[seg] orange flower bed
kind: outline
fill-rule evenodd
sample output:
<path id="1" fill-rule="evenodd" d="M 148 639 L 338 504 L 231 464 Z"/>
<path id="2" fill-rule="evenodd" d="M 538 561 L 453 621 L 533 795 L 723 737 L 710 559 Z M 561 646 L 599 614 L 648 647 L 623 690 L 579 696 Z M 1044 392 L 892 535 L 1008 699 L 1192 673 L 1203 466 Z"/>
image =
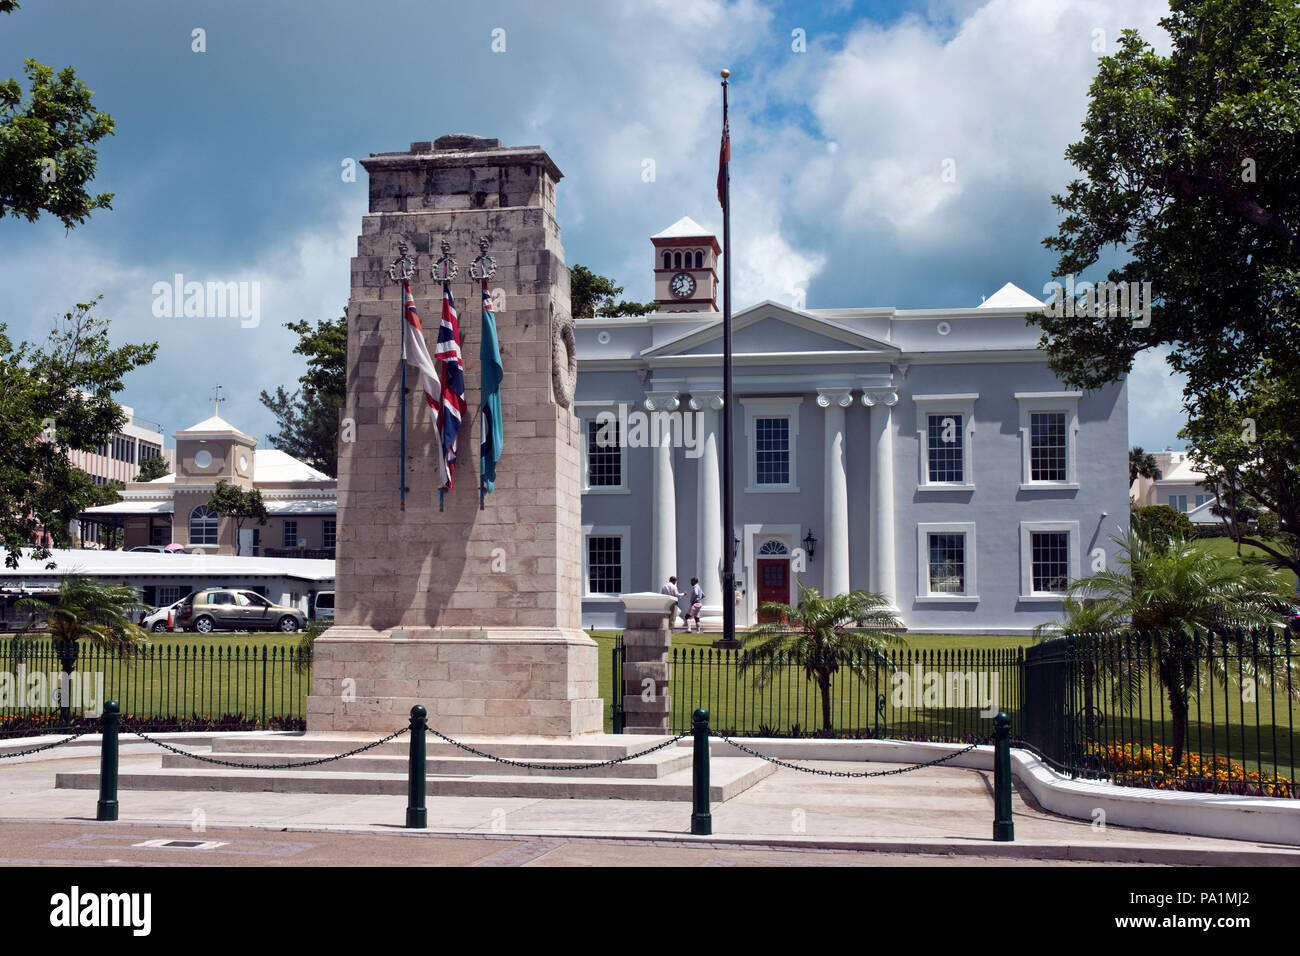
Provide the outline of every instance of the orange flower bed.
<path id="1" fill-rule="evenodd" d="M 1180 765 L 1175 768 L 1170 759 L 1173 748 L 1157 743 L 1145 747 L 1129 744 L 1089 745 L 1085 754 L 1096 759 L 1117 785 L 1194 792 L 1212 792 L 1239 795 L 1300 798 L 1300 786 L 1283 776 L 1246 770 L 1242 764 L 1221 755 L 1208 758 L 1195 752 L 1185 752 Z"/>

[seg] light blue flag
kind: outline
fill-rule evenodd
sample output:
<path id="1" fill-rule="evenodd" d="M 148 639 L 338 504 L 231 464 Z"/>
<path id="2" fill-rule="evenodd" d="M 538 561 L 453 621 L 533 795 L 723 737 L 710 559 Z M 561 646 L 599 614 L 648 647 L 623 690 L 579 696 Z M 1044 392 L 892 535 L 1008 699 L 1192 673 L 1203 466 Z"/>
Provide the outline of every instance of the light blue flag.
<path id="1" fill-rule="evenodd" d="M 503 377 L 503 369 L 500 354 L 495 319 L 486 280 L 483 284 L 482 327 L 480 354 L 483 404 L 482 409 L 482 437 L 480 455 L 481 487 L 481 497 L 493 490 L 496 476 L 496 463 L 500 459 L 503 448 L 503 437 L 501 425 L 500 387 Z"/>

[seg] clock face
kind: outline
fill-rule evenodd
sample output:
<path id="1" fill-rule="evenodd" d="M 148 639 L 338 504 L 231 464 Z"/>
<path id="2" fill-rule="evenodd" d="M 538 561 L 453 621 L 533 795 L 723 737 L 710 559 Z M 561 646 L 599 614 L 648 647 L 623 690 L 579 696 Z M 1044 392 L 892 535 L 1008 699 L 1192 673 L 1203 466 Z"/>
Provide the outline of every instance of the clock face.
<path id="1" fill-rule="evenodd" d="M 686 273 L 678 273 L 670 280 L 670 289 L 674 295 L 680 298 L 689 298 L 694 292 L 696 288 L 696 283 L 694 278 L 690 275 Z"/>

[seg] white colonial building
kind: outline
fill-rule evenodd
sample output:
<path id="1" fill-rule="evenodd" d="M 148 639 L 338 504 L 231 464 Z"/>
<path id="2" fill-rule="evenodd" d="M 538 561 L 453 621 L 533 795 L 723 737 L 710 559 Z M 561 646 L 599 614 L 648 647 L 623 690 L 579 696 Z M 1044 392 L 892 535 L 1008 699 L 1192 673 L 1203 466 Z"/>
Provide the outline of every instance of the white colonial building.
<path id="1" fill-rule="evenodd" d="M 1064 389 L 1049 368 L 1025 315 L 1043 304 L 1009 283 L 978 307 L 961 309 L 800 309 L 768 300 L 733 311 L 735 527 L 721 529 L 720 411 L 722 406 L 721 317 L 717 311 L 718 241 L 687 217 L 653 238 L 657 312 L 646 316 L 586 319 L 577 322 L 579 369 L 576 403 L 583 439 L 584 627 L 622 624 L 622 592 L 657 590 L 675 573 L 683 590 L 693 575 L 702 579 L 705 621 L 721 617 L 723 548 L 733 548 L 739 585 L 738 625 L 753 624 L 762 600 L 797 601 L 796 580 L 833 594 L 861 588 L 887 595 L 911 631 L 953 633 L 1023 633 L 1059 616 L 1065 586 L 1116 554 L 1110 539 L 1128 525 L 1126 385 L 1122 382 L 1091 393 Z"/>

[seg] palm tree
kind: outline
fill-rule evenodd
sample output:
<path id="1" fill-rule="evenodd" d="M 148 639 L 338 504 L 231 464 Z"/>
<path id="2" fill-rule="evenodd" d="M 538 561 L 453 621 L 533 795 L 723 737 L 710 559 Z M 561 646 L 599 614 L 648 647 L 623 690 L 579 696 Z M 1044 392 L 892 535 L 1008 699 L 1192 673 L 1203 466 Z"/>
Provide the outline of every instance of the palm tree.
<path id="1" fill-rule="evenodd" d="M 1124 538 L 1112 538 L 1120 547 L 1119 561 L 1127 570 L 1107 570 L 1073 583 L 1069 590 L 1071 599 L 1081 594 L 1101 620 L 1147 633 L 1156 644 L 1153 656 L 1156 672 L 1169 703 L 1173 726 L 1172 764 L 1180 764 L 1186 740 L 1189 702 L 1201 689 L 1202 678 L 1194 643 L 1196 632 L 1218 633 L 1237 646 L 1241 675 L 1252 677 L 1259 686 L 1287 687 L 1300 700 L 1300 681 L 1291 670 L 1290 654 L 1246 657 L 1242 629 L 1272 629 L 1292 594 L 1271 568 L 1203 550 L 1179 538 L 1161 542 L 1143 541 L 1131 528 Z M 1120 692 L 1130 698 L 1140 685 L 1140 670 L 1145 664 L 1124 663 Z M 1211 678 L 1226 686 L 1229 676 L 1226 660 L 1210 657 Z"/>
<path id="2" fill-rule="evenodd" d="M 1157 460 L 1153 454 L 1145 452 L 1141 446 L 1134 446 L 1129 453 L 1129 469 L 1130 485 L 1136 480 L 1139 475 L 1154 480 L 1159 480 L 1162 476 Z"/>
<path id="3" fill-rule="evenodd" d="M 22 660 L 33 647 L 36 640 L 48 631 L 65 676 L 61 697 L 61 718 L 66 725 L 70 719 L 70 707 L 66 690 L 79 655 L 78 641 L 86 640 L 129 658 L 145 643 L 147 632 L 130 619 L 141 608 L 136 589 L 128 585 L 109 584 L 81 575 L 68 575 L 62 578 L 56 602 L 52 606 L 41 599 L 25 598 L 15 603 L 15 608 L 32 611 L 32 619 L 14 636 L 12 648 L 15 660 Z M 45 621 L 39 621 L 36 615 L 44 613 Z"/>
<path id="4" fill-rule="evenodd" d="M 776 602 L 764 602 L 759 609 L 760 614 L 771 619 L 752 628 L 746 636 L 744 652 L 739 660 L 740 673 L 755 669 L 755 685 L 761 687 L 780 672 L 779 654 L 801 664 L 807 680 L 816 682 L 821 695 L 823 731 L 832 730 L 830 684 L 832 675 L 844 667 L 861 679 L 867 679 L 877 663 L 890 664 L 884 653 L 887 648 L 901 644 L 902 639 L 884 628 L 901 628 L 902 622 L 889 608 L 888 600 L 881 595 L 860 590 L 824 599 L 816 588 L 807 588 L 799 581 L 799 604 L 792 606 Z"/>

